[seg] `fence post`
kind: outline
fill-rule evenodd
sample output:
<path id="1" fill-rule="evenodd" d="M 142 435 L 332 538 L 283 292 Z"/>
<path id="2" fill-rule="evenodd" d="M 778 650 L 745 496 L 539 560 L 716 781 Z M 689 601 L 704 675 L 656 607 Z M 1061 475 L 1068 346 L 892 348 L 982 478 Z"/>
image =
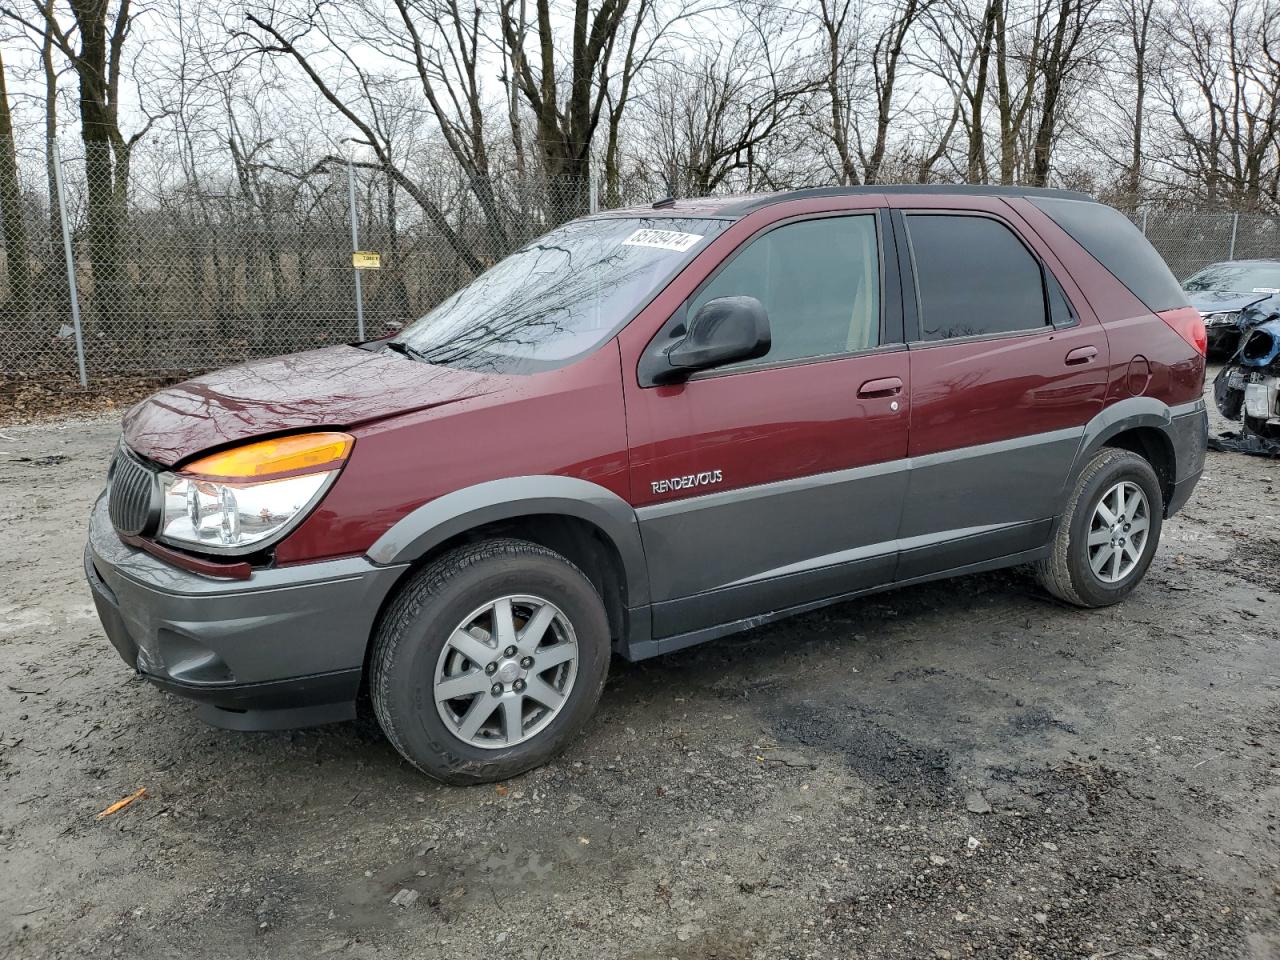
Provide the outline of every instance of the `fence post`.
<path id="1" fill-rule="evenodd" d="M 598 188 L 596 178 L 596 172 L 589 156 L 588 163 L 588 189 L 589 213 L 595 215 L 598 211 Z"/>
<path id="2" fill-rule="evenodd" d="M 1234 260 L 1237 236 L 1239 216 L 1239 212 L 1233 213 L 1232 227 L 1229 248 L 1228 260 Z"/>
<path id="3" fill-rule="evenodd" d="M 1144 207 L 1142 210 L 1141 231 L 1144 238 L 1147 234 L 1148 224 L 1148 208 Z"/>
<path id="4" fill-rule="evenodd" d="M 356 197 L 354 170 L 352 162 L 349 156 L 346 161 L 349 202 L 349 212 L 351 236 L 351 246 L 353 255 L 359 250 L 358 229 L 358 215 Z M 357 326 L 357 339 L 361 341 L 365 340 L 365 329 L 363 309 L 362 284 L 361 270 L 353 263 L 354 285 L 356 306 Z"/>
<path id="5" fill-rule="evenodd" d="M 63 239 L 65 265 L 69 290 L 69 301 L 71 310 L 76 347 L 79 381 L 82 388 L 87 388 L 87 378 L 85 354 L 79 305 L 71 231 L 66 206 L 60 155 L 57 142 L 53 140 L 48 147 L 52 152 L 58 208 Z"/>

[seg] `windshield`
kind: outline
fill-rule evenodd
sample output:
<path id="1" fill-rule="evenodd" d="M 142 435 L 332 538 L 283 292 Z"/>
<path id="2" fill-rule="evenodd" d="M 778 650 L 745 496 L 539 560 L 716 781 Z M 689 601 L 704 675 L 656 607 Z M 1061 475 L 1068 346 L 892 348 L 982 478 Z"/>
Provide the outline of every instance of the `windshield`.
<path id="1" fill-rule="evenodd" d="M 1197 273 L 1185 282 L 1184 289 L 1194 292 L 1202 291 L 1238 293 L 1243 294 L 1253 293 L 1272 294 L 1280 292 L 1280 263 L 1223 263 L 1213 265 Z"/>
<path id="2" fill-rule="evenodd" d="M 606 343 L 712 237 L 730 221 L 686 218 L 602 218 L 576 221 L 560 226 L 497 264 L 407 328 L 387 346 L 430 363 L 501 373 L 527 373 L 556 368 Z"/>

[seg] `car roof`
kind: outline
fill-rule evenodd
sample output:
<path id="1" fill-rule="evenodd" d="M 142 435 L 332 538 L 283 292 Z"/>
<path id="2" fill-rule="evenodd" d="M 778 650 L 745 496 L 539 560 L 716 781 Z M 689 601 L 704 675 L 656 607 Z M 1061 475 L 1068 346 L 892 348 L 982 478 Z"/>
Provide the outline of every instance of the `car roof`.
<path id="1" fill-rule="evenodd" d="M 1085 193 L 1070 190 L 1007 185 L 933 184 L 885 184 L 879 185 L 820 187 L 773 192 L 684 199 L 667 198 L 650 205 L 633 207 L 604 212 L 608 216 L 647 217 L 661 216 L 682 217 L 717 217 L 738 218 L 766 206 L 789 201 L 816 198 L 864 195 L 888 195 L 1001 196 L 1062 199 L 1095 202 L 1095 198 Z"/>

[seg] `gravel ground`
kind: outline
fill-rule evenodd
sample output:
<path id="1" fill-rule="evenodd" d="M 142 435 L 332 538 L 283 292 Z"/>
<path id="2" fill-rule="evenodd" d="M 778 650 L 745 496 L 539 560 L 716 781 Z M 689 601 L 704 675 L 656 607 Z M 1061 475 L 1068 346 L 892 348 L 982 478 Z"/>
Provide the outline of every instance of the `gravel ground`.
<path id="1" fill-rule="evenodd" d="M 237 734 L 204 727 L 186 704 L 135 680 L 104 639 L 79 567 L 86 514 L 102 483 L 117 424 L 104 418 L 0 428 L 0 522 L 11 535 L 0 576 L 0 956 L 590 958 L 1280 957 L 1280 463 L 1213 453 L 1192 503 L 1168 525 L 1147 580 L 1125 604 L 1087 613 L 1050 602 L 1022 571 L 1002 572 L 884 594 L 634 666 L 615 662 L 602 707 L 583 740 L 550 766 L 498 787 L 448 788 L 420 777 L 364 722 L 290 733 Z M 145 785 L 148 795 L 104 820 L 94 814 Z"/>

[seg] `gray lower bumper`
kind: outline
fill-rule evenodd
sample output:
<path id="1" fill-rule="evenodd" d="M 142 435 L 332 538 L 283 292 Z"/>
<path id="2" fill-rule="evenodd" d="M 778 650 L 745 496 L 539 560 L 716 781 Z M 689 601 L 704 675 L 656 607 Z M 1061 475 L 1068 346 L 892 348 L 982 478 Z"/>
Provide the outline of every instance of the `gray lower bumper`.
<path id="1" fill-rule="evenodd" d="M 121 542 L 113 531 L 102 499 L 94 507 L 85 557 L 86 574 L 105 632 L 124 660 L 157 685 L 205 704 L 204 717 L 225 726 L 260 729 L 304 725 L 352 716 L 366 648 L 378 609 L 404 567 L 378 567 L 363 558 L 348 558 L 282 568 L 257 570 L 245 581 L 216 579 L 183 570 Z"/>
<path id="2" fill-rule="evenodd" d="M 1166 515 L 1171 516 L 1181 509 L 1190 497 L 1203 470 L 1207 450 L 1208 422 L 1205 404 L 1202 400 L 1191 404 L 1189 409 L 1174 416 L 1168 429 L 1168 435 L 1173 447 L 1177 474 L 1166 508 Z"/>

